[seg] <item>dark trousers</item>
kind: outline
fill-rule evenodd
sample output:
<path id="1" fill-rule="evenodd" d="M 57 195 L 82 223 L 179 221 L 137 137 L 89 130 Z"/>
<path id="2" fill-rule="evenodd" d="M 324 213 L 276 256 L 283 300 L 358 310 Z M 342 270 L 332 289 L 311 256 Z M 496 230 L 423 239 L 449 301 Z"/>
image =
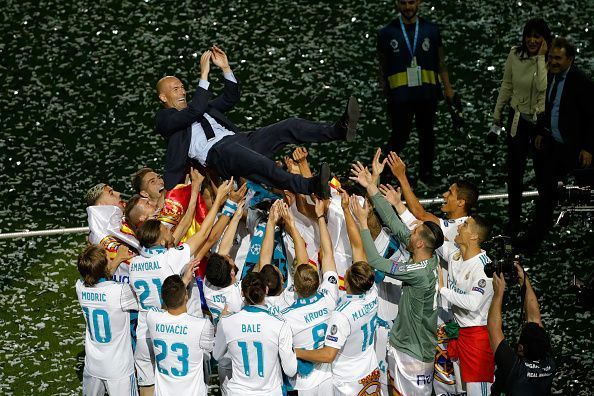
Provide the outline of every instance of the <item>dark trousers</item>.
<path id="1" fill-rule="evenodd" d="M 534 162 L 537 186 L 539 196 L 536 202 L 536 209 L 533 221 L 528 232 L 528 237 L 539 244 L 552 227 L 552 216 L 558 197 L 558 181 L 564 180 L 571 171 L 576 167 L 578 158 L 578 152 L 574 149 L 565 144 L 559 143 L 547 136 L 543 138 L 543 148 L 540 150 L 535 150 Z"/>
<path id="2" fill-rule="evenodd" d="M 434 125 L 436 116 L 437 105 L 437 101 L 410 102 L 404 103 L 396 103 L 388 99 L 388 113 L 391 121 L 392 133 L 386 147 L 386 153 L 393 151 L 400 154 L 404 148 L 409 138 L 412 127 L 413 118 L 414 118 L 419 139 L 419 179 L 426 180 L 432 175 L 433 167 L 433 161 L 435 153 Z"/>
<path id="3" fill-rule="evenodd" d="M 257 183 L 302 194 L 310 194 L 315 191 L 315 178 L 305 178 L 299 175 L 291 174 L 276 165 L 273 159 L 274 154 L 289 144 L 316 143 L 344 139 L 344 131 L 337 130 L 332 123 L 318 123 L 296 118 L 292 118 L 246 133 L 240 133 L 225 137 L 210 149 L 207 159 L 207 165 L 214 168 L 222 178 L 228 179 L 232 176 L 246 178 Z"/>
<path id="4" fill-rule="evenodd" d="M 537 130 L 537 125 L 529 122 L 520 117 L 515 137 L 513 137 L 508 133 L 506 138 L 507 148 L 507 171 L 508 209 L 510 231 L 515 232 L 519 230 L 522 205 L 523 180 L 528 156 L 532 149 Z M 514 116 L 513 111 L 510 115 L 509 130 L 511 130 L 511 122 Z"/>

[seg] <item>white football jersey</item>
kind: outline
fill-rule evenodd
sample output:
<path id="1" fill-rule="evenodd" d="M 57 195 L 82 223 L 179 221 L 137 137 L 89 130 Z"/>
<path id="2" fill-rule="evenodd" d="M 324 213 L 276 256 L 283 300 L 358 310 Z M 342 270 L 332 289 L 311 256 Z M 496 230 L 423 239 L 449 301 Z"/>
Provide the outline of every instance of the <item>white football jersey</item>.
<path id="1" fill-rule="evenodd" d="M 149 307 L 162 307 L 161 290 L 162 284 L 166 278 L 172 275 L 182 273 L 186 264 L 190 261 L 191 257 L 189 245 L 185 244 L 174 248 L 155 247 L 148 249 L 141 249 L 141 255 L 132 258 L 130 265 L 130 283 L 140 302 L 140 308 L 137 330 L 137 338 L 142 339 L 148 337 L 146 325 L 146 312 Z"/>
<path id="2" fill-rule="evenodd" d="M 380 381 L 386 388 L 388 383 L 387 369 L 388 365 L 386 360 L 389 332 L 398 313 L 398 304 L 400 300 L 402 282 L 395 278 L 391 277 L 380 271 L 376 271 L 376 279 L 382 279 L 377 285 L 378 295 L 378 318 L 375 337 L 375 350 L 380 371 Z M 408 261 L 410 254 L 402 245 L 398 239 L 393 235 L 388 228 L 384 227 L 375 239 L 374 244 L 378 252 L 383 257 L 395 261 Z"/>
<path id="3" fill-rule="evenodd" d="M 213 318 L 214 323 L 217 323 L 226 304 L 227 306 L 227 310 L 231 313 L 238 312 L 242 308 L 244 303 L 242 294 L 241 283 L 239 280 L 229 286 L 222 288 L 213 286 L 206 278 L 203 283 L 203 291 L 205 300 Z"/>
<path id="4" fill-rule="evenodd" d="M 294 286 L 292 285 L 284 289 L 282 293 L 277 296 L 265 296 L 265 302 L 269 309 L 271 313 L 277 316 L 281 314 L 281 311 L 287 308 L 292 305 L 295 301 L 295 295 Z"/>
<path id="5" fill-rule="evenodd" d="M 359 295 L 346 295 L 340 302 L 338 306 L 331 316 L 326 334 L 325 345 L 340 350 L 332 364 L 332 372 L 335 381 L 350 382 L 359 380 L 378 368 L 378 363 L 374 348 L 374 338 L 377 321 L 378 300 L 376 286 L 366 293 Z"/>
<path id="6" fill-rule="evenodd" d="M 494 294 L 492 283 L 492 279 L 487 277 L 484 271 L 484 266 L 491 261 L 484 251 L 468 260 L 464 261 L 460 251 L 454 243 L 446 242 L 443 247 L 448 259 L 449 272 L 448 270 L 447 286 L 440 289 L 441 296 L 451 303 L 455 321 L 462 327 L 481 326 L 485 326 L 487 322 L 488 311 Z"/>
<path id="7" fill-rule="evenodd" d="M 199 318 L 186 313 L 178 315 L 173 315 L 157 308 L 151 308 L 147 313 L 146 322 L 148 327 L 156 361 L 155 382 L 155 395 L 207 395 L 207 388 L 204 381 L 203 362 L 203 355 L 213 350 L 214 342 L 214 327 L 207 319 Z"/>
<path id="8" fill-rule="evenodd" d="M 79 302 L 83 311 L 86 323 L 85 352 L 85 369 L 91 376 L 106 380 L 126 378 L 134 372 L 134 363 L 132 349 L 130 329 L 130 315 L 129 310 L 138 310 L 138 302 L 129 285 L 110 281 L 103 281 L 91 287 L 85 286 L 82 280 L 78 280 L 75 286 Z"/>
<path id="9" fill-rule="evenodd" d="M 218 360 L 226 354 L 231 357 L 233 370 L 232 377 L 226 385 L 230 395 L 260 395 L 265 396 L 282 395 L 282 373 L 291 376 L 295 375 L 297 368 L 297 361 L 293 346 L 293 339 L 290 327 L 283 319 L 271 314 L 265 306 L 259 306 L 247 305 L 237 313 L 222 317 L 218 324 L 213 357 Z"/>
<path id="10" fill-rule="evenodd" d="M 329 319 L 338 302 L 338 276 L 334 271 L 325 273 L 317 294 L 308 298 L 297 298 L 293 304 L 282 311 L 282 315 L 290 326 L 292 331 L 294 347 L 311 350 L 323 347 Z M 314 364 L 311 372 L 306 375 L 298 373 L 291 381 L 295 390 L 308 390 L 316 387 L 331 377 L 331 364 Z"/>

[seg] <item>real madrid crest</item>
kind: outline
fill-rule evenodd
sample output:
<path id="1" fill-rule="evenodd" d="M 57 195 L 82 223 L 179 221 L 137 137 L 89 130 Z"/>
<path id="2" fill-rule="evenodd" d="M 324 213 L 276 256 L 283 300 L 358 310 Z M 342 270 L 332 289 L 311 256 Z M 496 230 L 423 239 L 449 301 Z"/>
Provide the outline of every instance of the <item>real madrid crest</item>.
<path id="1" fill-rule="evenodd" d="M 458 251 L 453 255 L 453 259 L 456 261 L 458 261 L 459 260 L 461 256 L 461 252 L 459 251 Z"/>
<path id="2" fill-rule="evenodd" d="M 422 48 L 425 52 L 429 51 L 430 47 L 430 42 L 429 37 L 426 37 L 423 41 L 422 46 Z"/>
<path id="3" fill-rule="evenodd" d="M 392 47 L 394 52 L 399 52 L 399 48 L 398 50 L 399 45 L 397 40 L 396 39 L 392 39 L 390 42 L 390 46 Z"/>

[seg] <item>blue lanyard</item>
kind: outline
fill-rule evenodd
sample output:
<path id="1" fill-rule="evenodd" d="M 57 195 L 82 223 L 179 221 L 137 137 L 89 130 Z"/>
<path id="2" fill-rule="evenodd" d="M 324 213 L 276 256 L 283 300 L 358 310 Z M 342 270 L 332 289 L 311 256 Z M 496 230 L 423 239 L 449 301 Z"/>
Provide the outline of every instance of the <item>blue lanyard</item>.
<path id="1" fill-rule="evenodd" d="M 407 46 L 411 55 L 411 58 L 414 58 L 415 55 L 419 29 L 419 21 L 417 17 L 415 29 L 414 42 L 412 48 L 402 19 L 402 16 L 400 16 L 399 19 L 402 32 Z"/>

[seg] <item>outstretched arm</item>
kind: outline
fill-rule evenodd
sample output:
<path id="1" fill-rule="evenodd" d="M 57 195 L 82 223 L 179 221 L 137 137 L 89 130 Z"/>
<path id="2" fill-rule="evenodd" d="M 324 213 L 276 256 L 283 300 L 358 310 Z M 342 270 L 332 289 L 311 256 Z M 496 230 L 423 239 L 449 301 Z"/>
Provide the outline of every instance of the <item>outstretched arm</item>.
<path id="1" fill-rule="evenodd" d="M 217 194 L 213 203 L 205 219 L 204 219 L 198 232 L 190 237 L 186 242 L 190 246 L 191 254 L 194 255 L 198 250 L 201 245 L 203 245 L 208 235 L 209 235 L 215 220 L 219 209 L 224 202 L 233 184 L 233 177 L 230 180 L 223 182 L 217 191 Z"/>
<path id="2" fill-rule="evenodd" d="M 282 219 L 284 223 L 285 229 L 293 241 L 295 249 L 295 260 L 297 265 L 302 264 L 307 264 L 309 261 L 309 257 L 306 248 L 306 244 L 303 238 L 296 227 L 293 215 L 290 211 L 288 206 L 284 201 L 279 207 L 279 214 Z"/>
<path id="3" fill-rule="evenodd" d="M 327 208 L 323 201 L 314 196 L 315 208 L 319 229 L 322 255 L 321 259 L 322 271 L 323 274 L 330 271 L 337 272 L 332 243 L 327 226 L 325 215 Z"/>
<path id="4" fill-rule="evenodd" d="M 240 100 L 240 94 L 239 83 L 233 73 L 229 64 L 227 56 L 218 46 L 214 45 L 211 49 L 212 55 L 212 62 L 223 71 L 225 78 L 225 84 L 223 94 L 209 103 L 209 105 L 224 113 L 234 107 L 234 105 Z"/>
<path id="5" fill-rule="evenodd" d="M 218 248 L 218 254 L 225 256 L 229 254 L 232 247 L 233 243 L 237 230 L 239 224 L 243 216 L 244 209 L 245 205 L 245 199 L 239 202 L 237 209 L 224 232 L 224 233 Z"/>
<path id="6" fill-rule="evenodd" d="M 371 172 L 359 162 L 358 162 L 354 164 L 353 163 L 351 171 L 352 175 L 350 179 L 359 183 L 362 187 L 366 188 L 368 196 L 369 196 L 375 208 L 377 213 L 385 225 L 387 225 L 400 241 L 407 245 L 410 237 L 410 232 L 397 215 L 395 211 L 385 199 L 379 190 L 375 183 L 374 177 Z"/>
<path id="7" fill-rule="evenodd" d="M 503 299 L 506 283 L 503 275 L 500 276 L 495 273 L 493 275 L 493 281 L 494 295 L 488 312 L 487 327 L 492 351 L 495 354 L 500 344 L 504 339 L 502 328 L 502 309 Z"/>
<path id="8" fill-rule="evenodd" d="M 518 276 L 518 282 L 521 287 L 525 283 L 526 291 L 525 289 L 524 307 L 527 322 L 532 322 L 536 323 L 543 328 L 538 300 L 530 281 L 525 273 L 523 268 L 517 263 L 514 263 Z"/>
<path id="9" fill-rule="evenodd" d="M 359 229 L 354 219 L 349 206 L 349 196 L 347 192 L 342 189 L 338 189 L 341 195 L 341 204 L 345 218 L 346 228 L 352 251 L 352 258 L 353 262 L 363 261 L 367 261 L 367 259 L 359 231 Z"/>
<path id="10" fill-rule="evenodd" d="M 406 166 L 400 157 L 395 152 L 390 152 L 387 159 L 390 168 L 393 174 L 398 180 L 401 186 L 401 190 L 409 210 L 418 219 L 424 221 L 431 221 L 439 225 L 439 219 L 434 215 L 426 211 L 415 195 L 409 183 L 406 173 Z"/>
<path id="11" fill-rule="evenodd" d="M 265 233 L 261 248 L 260 255 L 257 268 L 254 269 L 254 271 L 260 271 L 263 266 L 272 262 L 273 255 L 274 249 L 274 240 L 275 228 L 277 223 L 280 218 L 279 211 L 279 207 L 283 202 L 282 200 L 278 200 L 274 202 L 269 211 L 268 220 L 266 226 Z"/>
<path id="12" fill-rule="evenodd" d="M 316 363 L 330 363 L 334 361 L 339 351 L 339 349 L 327 346 L 322 347 L 322 348 L 314 350 L 296 349 L 295 351 L 297 358 L 308 361 Z"/>
<path id="13" fill-rule="evenodd" d="M 308 178 L 313 176 L 307 160 L 308 152 L 305 147 L 298 147 L 293 151 L 292 156 L 293 160 L 297 163 L 300 172 L 302 176 Z"/>
<path id="14" fill-rule="evenodd" d="M 198 197 L 204 177 L 199 171 L 192 168 L 190 172 L 192 182 L 191 187 L 191 197 L 188 205 L 188 209 L 173 231 L 174 244 L 178 245 L 183 237 L 186 235 L 187 231 L 191 224 L 195 214 Z"/>

